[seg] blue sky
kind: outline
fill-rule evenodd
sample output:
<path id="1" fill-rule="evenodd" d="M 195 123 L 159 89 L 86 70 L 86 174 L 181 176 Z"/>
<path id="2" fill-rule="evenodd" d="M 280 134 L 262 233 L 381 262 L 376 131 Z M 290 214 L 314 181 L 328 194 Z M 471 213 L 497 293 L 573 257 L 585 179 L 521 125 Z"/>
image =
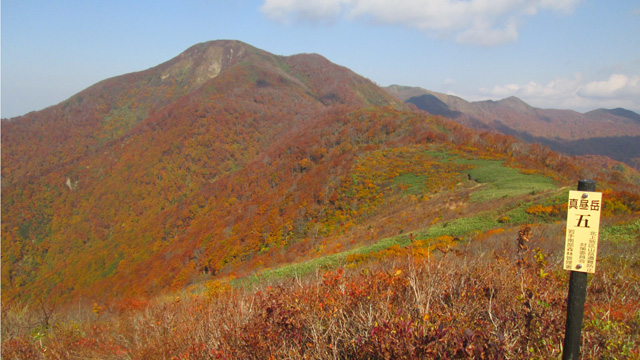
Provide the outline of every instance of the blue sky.
<path id="1" fill-rule="evenodd" d="M 396 84 L 419 87 L 459 96 L 471 101 L 516 96 L 537 107 L 588 111 L 593 109 L 623 107 L 640 113 L 640 1 L 620 0 L 604 1 L 586 0 L 230 0 L 137 1 L 133 0 L 90 1 L 86 0 L 5 0 L 1 2 L 2 117 L 13 117 L 54 105 L 103 79 L 152 67 L 170 59 L 196 43 L 219 39 L 237 39 L 277 55 L 317 53 L 370 79 L 382 86 Z"/>

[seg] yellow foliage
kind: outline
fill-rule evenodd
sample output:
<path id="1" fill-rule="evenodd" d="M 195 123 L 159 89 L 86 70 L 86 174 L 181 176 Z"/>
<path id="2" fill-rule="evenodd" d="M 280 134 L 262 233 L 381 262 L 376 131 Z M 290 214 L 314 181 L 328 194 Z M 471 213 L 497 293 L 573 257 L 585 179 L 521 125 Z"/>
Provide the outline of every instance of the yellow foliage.
<path id="1" fill-rule="evenodd" d="M 554 209 L 553 206 L 552 206 L 533 205 L 525 210 L 527 214 L 536 215 L 542 215 L 547 214 L 547 215 L 552 213 Z"/>
<path id="2" fill-rule="evenodd" d="M 99 317 L 103 309 L 102 307 L 97 304 L 95 301 L 92 307 L 92 311 Z"/>
<path id="3" fill-rule="evenodd" d="M 229 292 L 232 288 L 228 282 L 220 280 L 215 280 L 211 281 L 207 281 L 205 284 L 206 288 L 205 296 L 209 299 L 214 299 L 221 295 Z"/>
<path id="4" fill-rule="evenodd" d="M 430 250 L 427 248 L 412 248 L 411 251 L 412 255 L 421 257 L 425 257 L 429 255 L 430 254 Z"/>
<path id="5" fill-rule="evenodd" d="M 312 163 L 308 158 L 304 158 L 298 162 L 298 166 L 299 165 L 301 170 L 304 171 L 310 168 L 312 164 Z"/>
<path id="6" fill-rule="evenodd" d="M 436 238 L 435 241 L 439 243 L 451 243 L 455 240 L 454 239 L 452 236 L 448 235 L 443 235 Z"/>

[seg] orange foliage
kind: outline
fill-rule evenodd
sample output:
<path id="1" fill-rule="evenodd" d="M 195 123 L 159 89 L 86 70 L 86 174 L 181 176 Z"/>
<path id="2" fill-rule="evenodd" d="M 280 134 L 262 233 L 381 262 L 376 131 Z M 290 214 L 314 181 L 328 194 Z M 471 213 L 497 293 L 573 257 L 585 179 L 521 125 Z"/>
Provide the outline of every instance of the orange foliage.
<path id="1" fill-rule="evenodd" d="M 311 256 L 316 249 L 335 249 L 330 240 L 359 230 L 380 216 L 454 186 L 463 179 L 464 167 L 429 157 L 431 149 L 466 156 L 505 160 L 510 165 L 565 180 L 592 168 L 542 147 L 517 143 L 513 138 L 472 131 L 449 120 L 410 112 L 371 82 L 318 56 L 272 57 L 249 52 L 247 60 L 238 62 L 207 82 L 193 85 L 193 77 L 172 75 L 160 82 L 162 69 L 154 69 L 107 80 L 57 106 L 2 123 L 2 301 L 31 300 L 45 296 L 60 302 L 81 298 L 102 299 L 144 297 L 234 273 L 245 274 L 283 262 Z M 609 197 L 611 211 L 638 211 L 635 202 Z M 368 242 L 380 234 L 372 229 L 363 238 Z"/>
<path id="2" fill-rule="evenodd" d="M 536 215 L 547 215 L 551 214 L 554 210 L 554 206 L 545 206 L 541 205 L 537 204 L 539 205 L 534 205 L 526 209 L 525 212 L 529 214 Z"/>

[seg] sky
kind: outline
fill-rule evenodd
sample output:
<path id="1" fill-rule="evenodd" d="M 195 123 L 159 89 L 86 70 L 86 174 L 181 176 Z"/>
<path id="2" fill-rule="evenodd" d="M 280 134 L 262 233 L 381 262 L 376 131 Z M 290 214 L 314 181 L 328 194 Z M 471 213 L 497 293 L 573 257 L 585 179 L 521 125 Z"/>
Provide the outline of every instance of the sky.
<path id="1" fill-rule="evenodd" d="M 9 118 L 54 105 L 104 79 L 153 67 L 171 59 L 194 44 L 210 40 L 229 39 L 239 40 L 276 55 L 317 53 L 337 64 L 344 66 L 382 86 L 397 85 L 414 86 L 461 97 L 469 101 L 496 100 L 515 95 L 535 107 L 573 110 L 584 112 L 599 108 L 626 108 L 640 113 L 640 0 L 243 0 L 120 0 L 100 1 L 2 0 L 1 5 L 1 118 Z"/>

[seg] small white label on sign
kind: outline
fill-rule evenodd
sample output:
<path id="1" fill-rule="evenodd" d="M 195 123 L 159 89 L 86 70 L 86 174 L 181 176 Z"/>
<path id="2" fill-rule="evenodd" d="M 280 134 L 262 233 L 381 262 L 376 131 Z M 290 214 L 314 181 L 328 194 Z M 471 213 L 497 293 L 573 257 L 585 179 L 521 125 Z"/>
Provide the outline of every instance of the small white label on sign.
<path id="1" fill-rule="evenodd" d="M 575 191 L 570 191 L 568 204 L 564 262 L 564 269 L 567 270 L 591 273 L 595 273 L 597 250 L 599 235 L 600 217 L 602 205 L 602 193 L 597 192 Z"/>

